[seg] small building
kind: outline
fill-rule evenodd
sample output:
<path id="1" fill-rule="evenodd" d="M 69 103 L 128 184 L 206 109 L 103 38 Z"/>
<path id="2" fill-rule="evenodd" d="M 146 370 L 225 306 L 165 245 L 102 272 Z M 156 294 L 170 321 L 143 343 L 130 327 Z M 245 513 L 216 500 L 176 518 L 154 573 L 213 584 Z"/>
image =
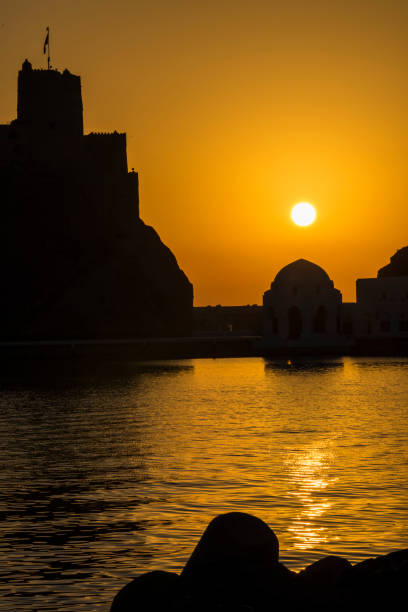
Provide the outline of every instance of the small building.
<path id="1" fill-rule="evenodd" d="M 346 344 L 341 332 L 342 297 L 340 291 L 334 288 L 333 282 L 321 267 L 304 259 L 298 259 L 280 270 L 273 281 L 269 290 L 264 293 L 263 300 L 264 326 L 263 344 L 265 348 L 292 347 L 307 348 L 328 347 L 336 347 Z"/>
<path id="2" fill-rule="evenodd" d="M 408 246 L 396 252 L 389 264 L 378 271 L 377 278 L 358 279 L 356 284 L 357 290 L 358 325 L 356 332 L 358 338 L 370 340 L 375 339 L 386 341 L 393 338 L 398 339 L 408 339 Z"/>
<path id="3" fill-rule="evenodd" d="M 349 349 L 358 353 L 374 353 L 382 352 L 391 354 L 408 351 L 408 247 L 404 247 L 396 252 L 391 258 L 390 263 L 379 270 L 376 278 L 357 279 L 356 283 L 357 303 L 343 303 L 340 291 L 334 288 L 333 282 L 321 267 L 304 259 L 300 259 L 291 263 L 280 270 L 273 281 L 269 290 L 264 293 L 263 306 L 264 330 L 262 344 L 264 349 L 294 348 L 309 349 Z"/>

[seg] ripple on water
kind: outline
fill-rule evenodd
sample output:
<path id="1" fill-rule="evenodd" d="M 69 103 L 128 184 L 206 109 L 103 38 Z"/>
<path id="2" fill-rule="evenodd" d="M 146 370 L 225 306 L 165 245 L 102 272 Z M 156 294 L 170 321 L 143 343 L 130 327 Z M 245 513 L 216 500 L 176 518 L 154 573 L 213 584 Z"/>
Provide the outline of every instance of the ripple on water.
<path id="1" fill-rule="evenodd" d="M 4 466 L 0 474 L 0 544 L 2 557 L 0 610 L 47 610 L 106 611 L 115 592 L 136 574 L 158 568 L 178 571 L 184 564 L 209 520 L 220 512 L 239 510 L 254 513 L 271 525 L 280 539 L 281 559 L 295 570 L 327 554 L 340 553 L 353 561 L 408 546 L 407 530 L 408 434 L 407 403 L 408 392 L 407 359 L 309 360 L 291 364 L 255 359 L 220 359 L 141 364 L 135 363 L 105 365 L 102 370 L 77 365 L 68 371 L 53 365 L 51 378 L 46 365 L 3 376 L 0 398 L 0 448 Z"/>

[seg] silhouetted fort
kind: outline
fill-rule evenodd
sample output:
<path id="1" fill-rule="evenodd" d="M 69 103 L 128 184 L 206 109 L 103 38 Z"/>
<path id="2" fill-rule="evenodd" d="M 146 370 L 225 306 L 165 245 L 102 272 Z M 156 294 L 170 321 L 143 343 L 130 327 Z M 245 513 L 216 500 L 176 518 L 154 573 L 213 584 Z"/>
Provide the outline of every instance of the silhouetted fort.
<path id="1" fill-rule="evenodd" d="M 161 242 L 155 231 L 139 219 L 138 173 L 127 169 L 126 133 L 83 133 L 83 113 L 80 77 L 65 71 L 35 70 L 27 59 L 18 74 L 17 119 L 0 127 L 1 232 L 0 250 L 2 293 L 0 304 L 0 339 L 99 338 L 119 338 L 149 336 L 178 336 L 191 334 L 193 289 L 170 250 Z"/>

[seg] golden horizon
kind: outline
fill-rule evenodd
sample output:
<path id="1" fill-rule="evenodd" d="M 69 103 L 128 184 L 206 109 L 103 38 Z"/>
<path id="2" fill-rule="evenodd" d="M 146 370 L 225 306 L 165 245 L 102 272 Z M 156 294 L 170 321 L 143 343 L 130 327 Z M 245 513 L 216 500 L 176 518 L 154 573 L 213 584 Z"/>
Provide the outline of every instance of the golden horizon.
<path id="1" fill-rule="evenodd" d="M 242 0 L 235 3 L 232 15 L 229 2 L 189 6 L 177 1 L 170 7 L 165 1 L 133 3 L 123 0 L 119 9 L 104 1 L 85 0 L 79 13 L 73 6 L 41 4 L 35 8 L 28 4 L 21 19 L 21 8 L 7 0 L 0 41 L 8 58 L 2 67 L 3 94 L 0 103 L 0 124 L 15 118 L 15 76 L 26 56 L 36 66 L 47 67 L 43 47 L 45 27 L 50 24 L 52 65 L 81 75 L 84 104 L 85 131 L 127 131 L 128 165 L 140 173 L 141 218 L 156 229 L 194 285 L 196 305 L 258 303 L 279 268 L 300 257 L 322 265 L 348 302 L 355 299 L 355 279 L 373 276 L 407 240 L 405 226 L 407 184 L 405 134 L 407 127 L 405 61 L 408 51 L 405 27 L 408 7 L 400 0 L 388 6 L 378 3 L 368 20 L 364 2 L 346 3 L 341 10 L 334 6 L 322 10 L 313 4 L 307 14 L 300 0 L 290 7 L 259 1 L 254 12 Z M 304 198 L 319 205 L 319 220 L 302 233 L 288 218 L 287 209 Z M 379 53 L 378 39 L 386 51 Z"/>

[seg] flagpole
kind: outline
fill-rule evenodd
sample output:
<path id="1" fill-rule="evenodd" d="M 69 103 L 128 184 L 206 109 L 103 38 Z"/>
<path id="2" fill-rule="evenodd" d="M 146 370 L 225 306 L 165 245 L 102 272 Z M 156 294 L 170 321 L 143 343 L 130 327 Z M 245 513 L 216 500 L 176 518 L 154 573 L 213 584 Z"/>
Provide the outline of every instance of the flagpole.
<path id="1" fill-rule="evenodd" d="M 48 70 L 50 70 L 50 40 L 49 27 L 47 27 L 47 31 L 48 43 L 47 47 L 48 49 L 48 54 L 47 58 L 48 66 Z"/>

